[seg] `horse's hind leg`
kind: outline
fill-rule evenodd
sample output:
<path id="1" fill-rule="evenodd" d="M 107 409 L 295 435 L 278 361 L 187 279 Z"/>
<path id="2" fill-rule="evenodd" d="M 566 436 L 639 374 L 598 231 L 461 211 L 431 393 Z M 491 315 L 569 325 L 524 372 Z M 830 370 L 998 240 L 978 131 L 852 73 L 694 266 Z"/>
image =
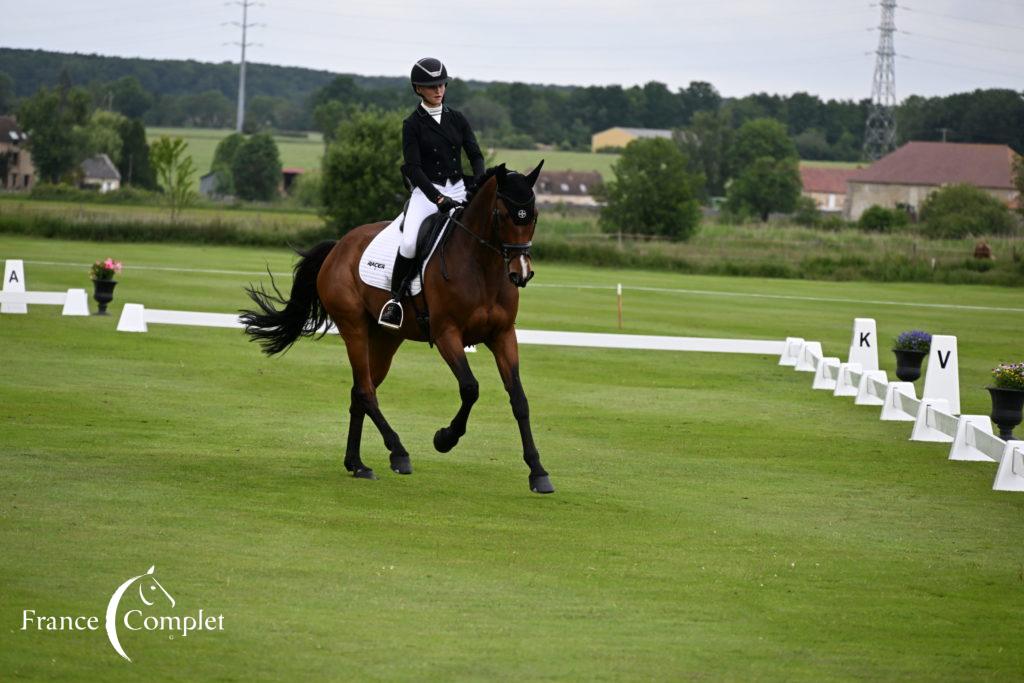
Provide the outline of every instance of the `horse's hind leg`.
<path id="1" fill-rule="evenodd" d="M 447 363 L 458 381 L 461 404 L 459 409 L 448 427 L 441 428 L 435 434 L 433 441 L 436 450 L 445 453 L 451 450 L 465 433 L 470 412 L 479 395 L 479 385 L 469 366 L 460 334 L 455 330 L 449 330 L 439 335 L 436 341 L 439 352 Z"/>

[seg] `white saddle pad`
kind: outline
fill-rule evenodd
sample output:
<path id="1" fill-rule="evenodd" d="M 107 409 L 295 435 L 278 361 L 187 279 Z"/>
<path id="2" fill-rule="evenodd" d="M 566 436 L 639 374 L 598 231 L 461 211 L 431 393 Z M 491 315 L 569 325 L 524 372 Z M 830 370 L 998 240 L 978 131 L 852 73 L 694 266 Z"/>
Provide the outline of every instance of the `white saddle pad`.
<path id="1" fill-rule="evenodd" d="M 388 291 L 391 291 L 391 277 L 395 260 L 402 234 L 399 229 L 402 214 L 377 235 L 366 248 L 360 259 L 359 272 L 360 278 L 366 285 Z M 439 232 L 424 262 L 424 270 L 450 224 L 449 220 Z M 421 292 L 422 284 L 418 273 L 412 280 L 410 286 L 410 294 L 415 296 Z"/>

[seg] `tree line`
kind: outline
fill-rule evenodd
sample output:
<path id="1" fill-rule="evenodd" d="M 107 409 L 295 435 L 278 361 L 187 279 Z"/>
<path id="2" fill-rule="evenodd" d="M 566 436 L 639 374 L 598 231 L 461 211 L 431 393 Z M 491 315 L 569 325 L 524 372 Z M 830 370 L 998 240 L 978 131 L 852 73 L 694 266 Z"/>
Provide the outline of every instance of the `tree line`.
<path id="1" fill-rule="evenodd" d="M 739 98 L 724 98 L 711 83 L 696 80 L 674 91 L 658 81 L 628 88 L 617 85 L 580 87 L 454 80 L 449 87 L 448 101 L 465 112 L 488 146 L 530 148 L 539 143 L 572 150 L 589 150 L 591 134 L 615 126 L 678 129 L 691 127 L 700 113 L 719 113 L 722 125 L 735 132 L 747 121 L 769 117 L 784 125 L 802 159 L 859 161 L 868 100 L 825 100 L 803 91 L 789 95 L 758 93 Z M 0 112 L 15 111 L 17 100 L 29 96 L 41 86 L 57 86 L 62 70 L 100 106 L 151 125 L 225 128 L 234 126 L 237 87 L 237 64 L 208 64 L 191 61 L 132 59 L 0 48 Z M 416 104 L 405 78 L 340 75 L 309 69 L 252 63 L 247 68 L 247 129 L 319 130 L 329 137 L 352 111 L 371 107 L 386 111 L 405 111 Z M 958 142 L 1002 143 L 1024 153 L 1024 94 L 1011 90 L 992 89 L 932 98 L 909 96 L 897 109 L 899 141 L 945 139 Z"/>

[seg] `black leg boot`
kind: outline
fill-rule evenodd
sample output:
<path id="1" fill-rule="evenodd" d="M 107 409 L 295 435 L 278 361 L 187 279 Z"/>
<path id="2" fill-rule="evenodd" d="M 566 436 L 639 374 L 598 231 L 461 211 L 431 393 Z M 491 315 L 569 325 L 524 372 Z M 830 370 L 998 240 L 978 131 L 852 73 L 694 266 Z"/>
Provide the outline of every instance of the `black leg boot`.
<path id="1" fill-rule="evenodd" d="M 391 290 L 392 298 L 382 308 L 378 321 L 380 325 L 394 329 L 398 329 L 402 326 L 404 315 L 401 303 L 413 265 L 415 259 L 407 258 L 398 253 L 396 257 L 391 280 Z"/>

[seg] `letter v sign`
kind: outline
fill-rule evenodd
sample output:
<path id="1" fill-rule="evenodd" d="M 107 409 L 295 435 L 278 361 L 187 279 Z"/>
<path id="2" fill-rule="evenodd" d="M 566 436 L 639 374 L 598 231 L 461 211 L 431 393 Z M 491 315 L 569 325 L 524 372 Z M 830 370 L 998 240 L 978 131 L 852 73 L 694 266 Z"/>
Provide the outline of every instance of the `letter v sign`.
<path id="1" fill-rule="evenodd" d="M 958 369 L 957 340 L 956 336 L 940 335 L 934 335 L 932 339 L 922 398 L 947 400 L 952 413 L 960 414 L 959 374 Z"/>

